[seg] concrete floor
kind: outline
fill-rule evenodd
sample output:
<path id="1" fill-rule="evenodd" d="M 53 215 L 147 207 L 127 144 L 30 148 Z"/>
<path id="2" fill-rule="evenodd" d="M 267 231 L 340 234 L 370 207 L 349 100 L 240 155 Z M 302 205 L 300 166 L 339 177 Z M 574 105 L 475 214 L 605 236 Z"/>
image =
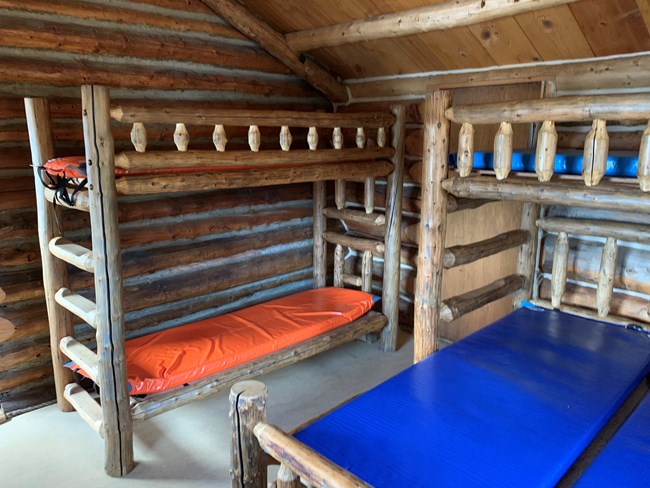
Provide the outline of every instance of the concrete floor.
<path id="1" fill-rule="evenodd" d="M 0 426 L 0 486 L 8 488 L 21 487 L 57 487 L 74 488 L 91 486 L 95 488 L 126 486 L 131 487 L 230 487 L 229 456 L 228 390 L 204 400 L 188 405 L 135 425 L 135 455 L 137 466 L 126 478 L 112 479 L 103 473 L 103 442 L 75 413 L 63 414 L 54 405 L 17 417 Z M 269 421 L 285 429 L 290 429 L 362 392 L 367 390 L 410 365 L 412 361 L 412 340 L 410 335 L 397 353 L 382 353 L 375 344 L 351 343 L 259 378 L 269 389 Z"/>

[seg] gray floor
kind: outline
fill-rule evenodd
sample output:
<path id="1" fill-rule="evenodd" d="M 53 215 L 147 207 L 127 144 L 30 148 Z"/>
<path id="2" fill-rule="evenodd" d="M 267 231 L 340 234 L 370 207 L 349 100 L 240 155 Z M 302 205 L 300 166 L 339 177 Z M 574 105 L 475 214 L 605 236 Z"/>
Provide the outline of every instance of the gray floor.
<path id="1" fill-rule="evenodd" d="M 138 465 L 126 478 L 112 479 L 103 474 L 103 442 L 75 413 L 64 414 L 51 406 L 17 417 L 0 426 L 0 487 L 60 487 L 71 488 L 91 486 L 95 488 L 125 486 L 226 487 L 230 485 L 229 458 L 228 391 L 135 425 L 135 454 Z M 355 395 L 370 388 L 412 364 L 412 339 L 405 337 L 406 343 L 395 353 L 382 353 L 375 344 L 355 342 L 260 378 L 269 388 L 269 421 L 287 429 L 298 425 Z"/>

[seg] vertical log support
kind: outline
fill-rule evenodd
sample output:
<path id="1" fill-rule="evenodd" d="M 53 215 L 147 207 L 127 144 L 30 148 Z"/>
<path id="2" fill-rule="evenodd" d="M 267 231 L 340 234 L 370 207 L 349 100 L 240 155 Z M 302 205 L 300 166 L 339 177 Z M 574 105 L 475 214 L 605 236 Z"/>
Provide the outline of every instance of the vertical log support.
<path id="1" fill-rule="evenodd" d="M 345 180 L 337 179 L 335 182 L 335 202 L 337 209 L 341 210 L 345 207 L 346 195 L 346 188 Z M 340 127 L 335 127 L 333 131 L 332 138 L 332 144 L 334 148 L 338 150 L 342 149 L 343 145 L 343 137 L 342 132 Z"/>
<path id="2" fill-rule="evenodd" d="M 540 211 L 540 205 L 528 202 L 523 204 L 521 226 L 523 230 L 529 231 L 530 239 L 520 247 L 518 255 L 517 268 L 517 274 L 524 277 L 526 281 L 523 287 L 513 294 L 513 307 L 518 309 L 521 305 L 521 301 L 531 300 L 536 280 L 536 267 L 537 245 L 538 243 L 536 221 L 539 217 Z"/>
<path id="3" fill-rule="evenodd" d="M 322 288 L 326 286 L 327 264 L 327 248 L 323 236 L 326 229 L 326 218 L 323 213 L 326 203 L 326 181 L 319 181 L 313 183 L 313 284 L 314 288 Z"/>
<path id="4" fill-rule="evenodd" d="M 286 464 L 282 463 L 278 471 L 277 478 L 277 488 L 302 488 L 303 486 L 299 478 Z"/>
<path id="5" fill-rule="evenodd" d="M 441 296 L 441 288 L 447 217 L 447 195 L 442 186 L 443 180 L 447 177 L 450 122 L 444 115 L 451 102 L 450 91 L 437 91 L 426 98 L 424 112 L 425 123 L 424 133 L 421 216 L 420 227 L 420 238 L 415 296 L 414 335 L 414 361 L 418 362 L 436 351 L 438 347 L 439 308 Z"/>
<path id="6" fill-rule="evenodd" d="M 364 209 L 367 214 L 371 214 L 374 210 L 375 185 L 375 181 L 374 177 L 366 177 L 364 181 Z"/>
<path id="7" fill-rule="evenodd" d="M 372 278 L 373 256 L 370 251 L 364 251 L 362 259 L 362 271 L 361 275 L 362 279 L 362 291 L 368 293 L 372 293 Z"/>
<path id="8" fill-rule="evenodd" d="M 255 152 L 259 152 L 260 147 L 261 143 L 261 135 L 259 129 L 257 125 L 250 125 L 248 133 L 248 143 L 251 151 Z"/>
<path id="9" fill-rule="evenodd" d="M 513 132 L 512 125 L 507 122 L 502 122 L 494 140 L 494 172 L 495 170 L 497 180 L 503 180 L 507 178 L 511 170 L 512 166 L 513 138 Z"/>
<path id="10" fill-rule="evenodd" d="M 616 264 L 617 252 L 617 242 L 616 238 L 608 237 L 605 244 L 602 255 L 598 279 L 596 300 L 599 317 L 604 318 L 609 314 L 614 284 L 614 276 Z"/>
<path id="11" fill-rule="evenodd" d="M 292 143 L 293 139 L 288 126 L 282 126 L 280 133 L 280 146 L 283 151 L 289 151 Z"/>
<path id="12" fill-rule="evenodd" d="M 593 121 L 592 128 L 588 134 L 585 141 L 583 161 L 582 174 L 586 185 L 590 187 L 598 185 L 602 178 L 605 174 L 607 162 L 609 146 L 609 138 L 606 127 L 606 121 L 601 119 L 597 119 Z"/>
<path id="13" fill-rule="evenodd" d="M 72 372 L 63 365 L 69 360 L 60 352 L 59 344 L 61 339 L 74 334 L 72 314 L 55 302 L 54 295 L 59 289 L 68 287 L 68 277 L 66 265 L 63 261 L 56 258 L 49 252 L 48 245 L 51 239 L 57 236 L 56 221 L 60 221 L 60 207 L 56 208 L 44 198 L 44 189 L 39 176 L 39 167 L 55 156 L 53 135 L 48 100 L 37 98 L 25 98 L 25 106 L 35 183 L 39 244 L 42 262 L 43 280 L 49 324 L 51 350 L 54 374 L 57 403 L 61 411 L 72 411 L 73 407 L 64 397 L 64 391 L 67 384 L 73 382 Z"/>
<path id="14" fill-rule="evenodd" d="M 382 289 L 382 312 L 387 318 L 387 323 L 381 333 L 381 348 L 385 351 L 394 351 L 397 346 L 397 336 L 399 325 L 400 256 L 401 246 L 402 202 L 404 171 L 405 135 L 406 112 L 404 105 L 394 105 L 391 110 L 396 119 L 391 131 L 391 145 L 396 150 L 391 160 L 395 170 L 387 177 L 386 223 L 384 241 L 385 245 L 383 282 Z M 385 143 L 381 139 L 378 131 L 378 144 Z"/>
<path id="15" fill-rule="evenodd" d="M 233 488 L 267 488 L 267 473 L 263 451 L 253 431 L 258 423 L 267 421 L 266 405 L 268 396 L 266 386 L 258 381 L 244 381 L 235 384 L 231 389 L 229 397 L 230 405 L 229 413 L 231 429 L 231 480 Z"/>
<path id="16" fill-rule="evenodd" d="M 178 151 L 185 152 L 187 151 L 189 143 L 189 134 L 186 127 L 184 123 L 177 123 L 176 126 L 175 131 L 173 135 L 173 139 Z"/>
<path id="17" fill-rule="evenodd" d="M 544 121 L 537 137 L 537 146 L 535 164 L 535 171 L 540 182 L 547 182 L 551 180 L 554 172 L 554 165 L 556 153 L 558 135 L 553 121 Z"/>
<path id="18" fill-rule="evenodd" d="M 643 132 L 640 146 L 637 172 L 637 176 L 641 190 L 645 192 L 650 191 L 650 121 L 648 124 L 644 132 Z"/>
<path id="19" fill-rule="evenodd" d="M 457 167 L 460 177 L 466 177 L 470 175 L 473 168 L 474 150 L 474 140 L 475 130 L 472 124 L 464 122 L 461 127 L 459 134 L 458 150 Z"/>
<path id="20" fill-rule="evenodd" d="M 310 150 L 316 150 L 318 146 L 319 138 L 318 133 L 316 127 L 309 127 L 308 132 L 307 139 L 308 145 Z"/>
<path id="21" fill-rule="evenodd" d="M 335 287 L 345 287 L 342 279 L 344 266 L 344 258 L 343 247 L 338 243 L 335 248 L 334 256 L 334 260 L 333 283 Z"/>
<path id="22" fill-rule="evenodd" d="M 97 337 L 97 350 L 100 366 L 99 382 L 102 386 L 100 390 L 100 396 L 104 419 L 105 459 L 105 471 L 111 476 L 125 476 L 133 467 L 133 433 L 125 363 L 124 340 L 124 321 L 121 260 L 119 241 L 117 202 L 114 174 L 114 150 L 110 122 L 108 87 L 84 85 L 82 91 L 83 128 L 87 162 L 93 257 L 94 257 Z"/>
<path id="23" fill-rule="evenodd" d="M 213 142 L 217 151 L 220 152 L 225 152 L 226 146 L 228 141 L 224 126 L 219 124 L 215 126 L 213 133 Z"/>
<path id="24" fill-rule="evenodd" d="M 560 308 L 562 298 L 564 294 L 566 282 L 568 259 L 569 246 L 568 243 L 568 236 L 566 232 L 559 232 L 555 245 L 552 272 L 551 301 L 553 308 Z"/>
<path id="25" fill-rule="evenodd" d="M 145 152 L 147 144 L 147 136 L 146 129 L 143 123 L 139 122 L 134 122 L 130 135 L 131 141 L 134 147 L 137 152 Z"/>

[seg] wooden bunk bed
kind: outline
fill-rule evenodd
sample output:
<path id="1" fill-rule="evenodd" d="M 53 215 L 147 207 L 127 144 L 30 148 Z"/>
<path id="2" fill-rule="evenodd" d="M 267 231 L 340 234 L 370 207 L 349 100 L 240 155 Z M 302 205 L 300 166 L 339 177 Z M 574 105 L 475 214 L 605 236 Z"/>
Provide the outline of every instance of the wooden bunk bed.
<path id="1" fill-rule="evenodd" d="M 308 486 L 569 486 L 582 476 L 586 463 L 648 392 L 647 378 L 650 371 L 650 317 L 637 320 L 611 313 L 618 240 L 649 243 L 647 226 L 610 221 L 543 217 L 541 205 L 549 204 L 646 213 L 650 202 L 648 179 L 650 172 L 650 129 L 644 133 L 638 157 L 638 181 L 605 177 L 608 151 L 604 120 L 649 120 L 650 106 L 646 96 L 575 97 L 459 107 L 452 106 L 450 92 L 437 91 L 425 100 L 423 185 L 414 328 L 416 365 L 288 435 L 267 422 L 265 386 L 256 381 L 236 384 L 231 393 L 233 485 L 250 487 L 265 486 L 267 462 L 279 464 L 277 488 Z M 519 251 L 517 273 L 476 290 L 443 300 L 441 295 L 443 272 L 450 267 L 445 246 L 447 195 L 464 198 L 523 201 L 522 227 L 527 236 Z M 604 241 L 594 308 L 578 308 L 563 302 L 567 280 L 568 234 L 594 236 Z M 587 121 L 596 118 L 585 142 L 583 184 L 577 176 L 553 176 L 557 137 L 553 124 L 557 121 Z M 439 351 L 439 324 L 449 322 L 507 295 L 514 295 L 515 311 L 491 325 Z M 509 175 L 512 162 L 512 123 L 542 123 L 538 136 L 535 168 L 539 182 L 525 174 Z M 473 175 L 473 123 L 502 123 L 495 139 L 494 172 Z M 648 447 L 629 449 L 631 427 L 624 428 L 585 476 L 584 486 L 598 485 L 599 473 L 616 471 L 616 446 L 627 445 L 630 455 L 648 457 Z M 551 281 L 550 300 L 540 300 L 539 242 L 543 232 L 557 233 Z M 461 123 L 457 174 L 448 168 L 451 121 Z M 486 253 L 471 253 L 476 259 L 511 248 L 511 240 L 496 238 Z M 629 419 L 635 425 L 647 419 L 647 404 Z M 460 248 L 474 249 L 474 243 Z"/>
<path id="2" fill-rule="evenodd" d="M 259 375 L 369 334 L 381 334 L 381 348 L 394 351 L 397 343 L 401 206 L 405 114 L 402 106 L 395 106 L 391 113 L 337 113 L 206 109 L 198 113 L 174 109 L 154 111 L 110 106 L 107 87 L 86 85 L 81 88 L 87 186 L 65 201 L 58 197 L 57 190 L 40 185 L 43 169 L 55 154 L 48 104 L 46 99 L 25 99 L 36 186 L 39 232 L 58 405 L 64 411 L 76 410 L 105 441 L 105 471 L 112 476 L 125 476 L 134 466 L 132 420 L 143 420 L 221 390 L 239 380 Z M 319 306 L 328 301 L 317 290 L 327 292 L 327 243 L 334 245 L 334 288 L 351 285 L 370 298 L 373 258 L 384 259 L 382 313 L 367 310 L 372 303 L 365 303 L 360 318 L 304 332 L 301 320 L 292 318 L 299 337 L 284 344 L 281 330 L 264 351 L 211 372 L 174 382 L 172 387 L 137 398 L 129 394 L 134 385 L 128 369 L 133 362 L 129 349 L 144 349 L 157 338 L 148 337 L 125 341 L 119 236 L 117 216 L 117 196 L 263 186 L 313 181 L 314 292 L 303 292 L 300 312 L 315 303 Z M 56 222 L 63 207 L 91 213 L 92 250 L 62 239 Z M 384 241 L 365 239 L 327 230 L 327 219 L 364 221 L 386 231 Z M 173 139 L 179 151 L 146 151 L 146 122 L 177 124 Z M 66 263 L 95 275 L 95 303 L 68 288 Z M 187 150 L 189 135 L 185 124 L 216 126 L 213 138 L 216 151 Z M 130 137 L 136 150 L 115 154 L 110 123 L 134 124 Z M 365 209 L 346 208 L 345 180 L 362 180 L 365 184 Z M 247 126 L 250 151 L 226 151 L 228 126 Z M 96 329 L 97 350 L 92 350 L 74 338 L 74 315 Z M 99 386 L 99 402 L 75 381 L 66 365 L 69 359 Z M 280 127 L 280 150 L 260 150 L 260 125 Z M 385 213 L 374 208 L 374 184 L 377 177 L 388 177 L 388 195 Z M 343 265 L 346 248 L 361 253 L 363 261 L 361 276 L 346 275 Z M 289 127 L 308 128 L 308 150 L 291 150 L 292 138 Z M 344 314 L 338 302 L 348 300 L 345 296 L 330 293 L 329 304 L 334 309 L 319 310 L 327 321 Z M 226 334 L 234 319 L 246 320 L 271 313 L 263 304 L 251 316 L 223 316 L 219 326 Z M 213 323 L 188 324 L 178 348 L 187 347 L 198 327 L 213 328 Z M 333 150 L 320 147 L 318 130 L 331 129 Z M 325 181 L 335 180 L 335 207 L 327 207 Z M 355 148 L 343 148 L 343 130 L 356 130 Z M 366 145 L 366 131 L 373 131 L 376 144 Z M 287 316 L 287 301 L 275 300 Z M 167 346 L 172 333 L 161 340 Z"/>

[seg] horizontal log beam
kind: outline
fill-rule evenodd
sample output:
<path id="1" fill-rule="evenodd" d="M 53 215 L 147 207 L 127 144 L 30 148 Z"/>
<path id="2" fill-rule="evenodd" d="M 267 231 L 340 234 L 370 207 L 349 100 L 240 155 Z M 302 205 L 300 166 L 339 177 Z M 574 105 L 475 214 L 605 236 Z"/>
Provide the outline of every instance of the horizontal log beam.
<path id="1" fill-rule="evenodd" d="M 355 210 L 347 208 L 342 209 L 332 208 L 325 208 L 322 214 L 331 219 L 338 219 L 351 222 L 355 222 L 371 226 L 380 227 L 385 225 L 386 221 L 385 215 L 376 213 L 368 214 L 364 211 Z"/>
<path id="2" fill-rule="evenodd" d="M 356 80 L 348 84 L 352 99 L 393 98 L 423 96 L 437 89 L 447 89 L 515 84 L 548 81 L 554 81 L 557 90 L 564 91 L 595 89 L 644 88 L 650 85 L 650 53 L 637 54 L 639 55 L 592 58 L 571 62 L 559 61 L 541 62 L 509 67 L 498 66 L 476 70 L 470 74 L 466 70 L 416 74 L 407 78 L 397 77 L 393 79 L 386 77 L 376 80 Z"/>
<path id="3" fill-rule="evenodd" d="M 519 229 L 503 233 L 492 238 L 466 245 L 455 246 L 445 249 L 443 257 L 443 265 L 445 269 L 448 269 L 473 262 L 478 260 L 522 245 L 530 240 L 530 234 L 528 231 Z"/>
<path id="4" fill-rule="evenodd" d="M 375 257 L 383 257 L 385 251 L 385 247 L 384 243 L 370 239 L 351 236 L 334 232 L 324 232 L 323 237 L 328 243 L 339 245 L 353 249 L 357 251 L 370 251 Z"/>
<path id="5" fill-rule="evenodd" d="M 536 225 L 549 232 L 565 232 L 571 234 L 586 236 L 611 237 L 629 242 L 650 243 L 650 229 L 645 225 L 608 221 L 583 219 L 557 218 L 547 218 L 538 220 Z"/>
<path id="6" fill-rule="evenodd" d="M 119 122 L 131 124 L 136 122 L 156 124 L 167 124 L 184 123 L 190 125 L 211 125 L 238 126 L 247 127 L 252 125 L 278 127 L 283 126 L 308 128 L 313 127 L 331 129 L 335 127 L 348 128 L 386 128 L 394 125 L 395 117 L 389 112 L 362 112 L 358 113 L 346 112 L 336 113 L 278 110 L 239 110 L 206 108 L 195 110 L 191 110 L 181 107 L 156 110 L 139 107 L 123 107 L 119 106 L 111 109 L 111 115 L 113 119 Z"/>
<path id="7" fill-rule="evenodd" d="M 132 409 L 132 417 L 134 421 L 144 420 L 220 391 L 243 379 L 254 377 L 287 366 L 296 362 L 337 346 L 351 341 L 370 333 L 377 333 L 386 325 L 386 317 L 381 314 L 372 311 L 351 323 L 324 334 L 225 371 L 216 376 L 193 382 L 186 386 L 173 389 L 163 393 L 150 395 L 136 404 Z"/>
<path id="8" fill-rule="evenodd" d="M 440 319 L 448 323 L 503 297 L 510 295 L 523 287 L 525 283 L 525 277 L 518 275 L 511 275 L 505 278 L 500 279 L 488 285 L 454 297 L 444 300 L 439 308 Z"/>
<path id="9" fill-rule="evenodd" d="M 335 25 L 290 33 L 285 36 L 289 46 L 297 51 L 302 52 L 324 47 L 329 47 L 371 40 L 400 37 L 425 32 L 450 29 L 474 24 L 545 8 L 571 3 L 576 0 L 491 0 L 487 2 L 483 0 L 456 0 L 408 10 Z"/>
<path id="10" fill-rule="evenodd" d="M 211 150 L 169 151 L 152 151 L 142 152 L 130 151 L 117 154 L 115 160 L 116 167 L 136 171 L 159 169 L 192 168 L 235 168 L 264 167 L 284 165 L 299 165 L 335 162 L 339 163 L 346 162 L 369 161 L 390 158 L 395 151 L 391 148 L 371 147 L 362 149 L 354 148 L 337 150 L 333 149 L 313 150 L 294 150 L 290 151 L 274 150 L 256 152 L 250 151 L 233 151 L 219 152 Z"/>
<path id="11" fill-rule="evenodd" d="M 361 287 L 363 281 L 361 277 L 356 275 L 347 274 L 343 273 L 341 276 L 341 280 L 344 284 L 348 284 L 352 286 Z"/>
<path id="12" fill-rule="evenodd" d="M 348 179 L 359 178 L 368 176 L 379 177 L 386 176 L 392 172 L 393 164 L 383 161 L 363 162 L 352 165 L 347 163 L 317 164 L 301 167 L 257 169 L 249 170 L 226 171 L 218 173 L 195 173 L 179 175 L 145 176 L 136 176 L 117 178 L 116 185 L 118 193 L 124 195 L 137 195 L 234 188 L 255 187 L 330 180 L 339 178 Z"/>
<path id="13" fill-rule="evenodd" d="M 254 433 L 257 438 L 262 449 L 291 470 L 312 486 L 329 486 L 369 488 L 368 484 L 329 460 L 323 456 L 275 426 L 264 423 L 258 423 L 254 429 Z"/>
<path id="14" fill-rule="evenodd" d="M 510 178 L 506 181 L 497 181 L 494 177 L 478 176 L 474 177 L 448 179 L 443 182 L 443 188 L 457 197 L 498 200 L 510 200 L 545 204 L 568 205 L 608 210 L 615 210 L 646 213 L 650 212 L 650 196 L 635 189 L 629 189 L 621 186 L 617 187 L 612 186 L 584 187 L 582 183 L 578 184 L 569 182 L 547 183 L 542 183 L 528 179 L 523 179 Z"/>
<path id="15" fill-rule="evenodd" d="M 530 100 L 514 102 L 502 102 L 450 107 L 446 112 L 447 118 L 457 123 L 484 124 L 495 124 L 504 122 L 513 123 L 530 123 L 547 121 L 562 122 L 588 122 L 596 119 L 609 120 L 636 120 L 647 121 L 650 117 L 650 99 L 647 94 L 626 94 L 618 95 L 574 96 Z"/>

